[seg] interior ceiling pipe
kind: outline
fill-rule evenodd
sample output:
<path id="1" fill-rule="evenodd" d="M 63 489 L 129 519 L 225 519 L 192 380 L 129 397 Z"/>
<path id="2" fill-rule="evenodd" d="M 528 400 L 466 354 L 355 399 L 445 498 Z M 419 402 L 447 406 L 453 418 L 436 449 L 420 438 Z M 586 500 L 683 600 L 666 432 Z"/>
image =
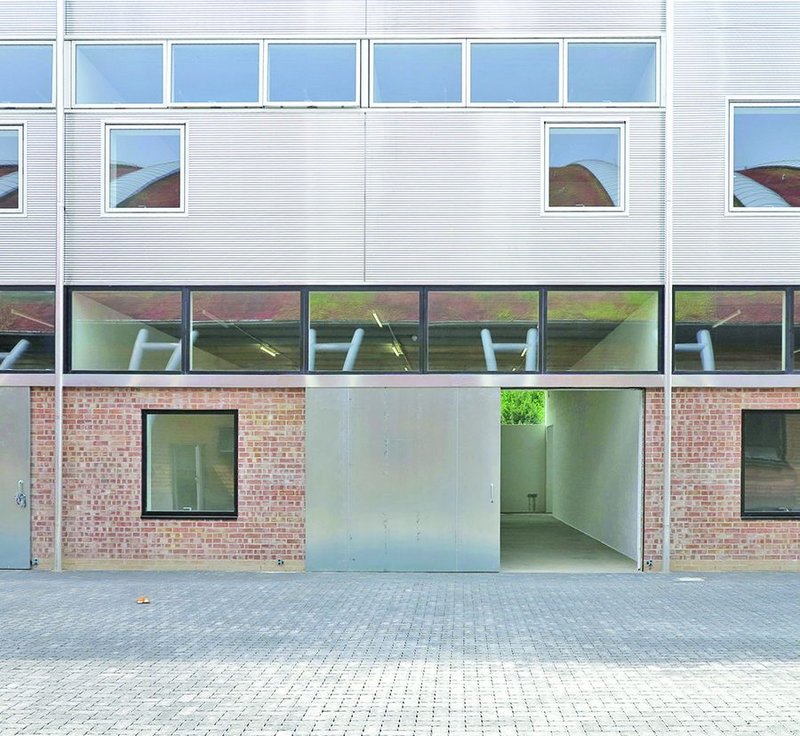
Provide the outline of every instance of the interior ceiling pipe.
<path id="1" fill-rule="evenodd" d="M 665 168 L 664 185 L 665 191 L 664 214 L 664 328 L 663 349 L 664 377 L 663 400 L 663 469 L 662 486 L 663 492 L 662 515 L 662 573 L 669 573 L 671 566 L 671 446 L 672 429 L 673 317 L 673 154 L 674 132 L 673 105 L 674 12 L 674 0 L 665 0 L 665 71 L 664 80 L 665 102 L 665 146 L 664 150 Z"/>
<path id="2" fill-rule="evenodd" d="M 56 0 L 57 19 L 55 57 L 56 102 L 56 209 L 55 326 L 55 367 L 54 408 L 54 479 L 53 500 L 54 508 L 53 569 L 57 572 L 62 571 L 63 501 L 63 403 L 65 300 L 64 287 L 65 187 L 65 87 L 64 72 L 66 4 L 65 0 Z"/>

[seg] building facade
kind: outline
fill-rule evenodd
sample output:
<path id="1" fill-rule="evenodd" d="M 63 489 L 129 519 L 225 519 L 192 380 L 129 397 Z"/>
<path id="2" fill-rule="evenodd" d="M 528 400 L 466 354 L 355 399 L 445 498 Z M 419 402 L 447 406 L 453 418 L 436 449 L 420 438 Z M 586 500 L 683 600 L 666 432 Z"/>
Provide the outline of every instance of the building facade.
<path id="1" fill-rule="evenodd" d="M 0 505 L 0 567 L 300 570 L 498 570 L 513 514 L 548 515 L 620 554 L 639 570 L 800 570 L 800 307 L 800 90 L 800 3 L 778 1 L 621 0 L 601 6 L 584 1 L 238 0 L 234 3 L 162 1 L 8 0 L 0 5 L 0 391 L 7 419 L 0 454 L 6 498 Z M 501 390 L 545 390 L 546 423 L 514 459 L 500 420 Z"/>

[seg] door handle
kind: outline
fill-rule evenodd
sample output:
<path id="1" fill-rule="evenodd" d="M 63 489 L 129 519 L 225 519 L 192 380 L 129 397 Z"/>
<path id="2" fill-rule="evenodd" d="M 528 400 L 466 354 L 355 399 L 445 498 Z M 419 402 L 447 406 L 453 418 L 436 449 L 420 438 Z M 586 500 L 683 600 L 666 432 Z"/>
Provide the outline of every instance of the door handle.
<path id="1" fill-rule="evenodd" d="M 16 494 L 15 501 L 18 507 L 22 508 L 26 508 L 27 504 L 27 497 L 24 491 L 24 483 L 21 479 L 18 482 L 18 493 Z"/>
<path id="2" fill-rule="evenodd" d="M 490 483 L 490 503 L 494 504 L 494 483 Z"/>

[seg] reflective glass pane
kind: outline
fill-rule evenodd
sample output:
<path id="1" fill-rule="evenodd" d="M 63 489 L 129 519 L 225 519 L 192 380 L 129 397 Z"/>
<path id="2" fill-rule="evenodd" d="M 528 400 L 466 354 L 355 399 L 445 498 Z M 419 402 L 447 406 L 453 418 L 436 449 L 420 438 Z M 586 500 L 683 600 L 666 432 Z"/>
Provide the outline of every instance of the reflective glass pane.
<path id="1" fill-rule="evenodd" d="M 654 103 L 657 99 L 657 82 L 656 71 L 657 47 L 655 43 L 580 43 L 570 42 L 568 46 L 568 101 L 582 103 Z"/>
<path id="2" fill-rule="evenodd" d="M 49 44 L 0 44 L 0 104 L 51 104 L 53 100 L 53 47 Z"/>
<path id="3" fill-rule="evenodd" d="M 589 208 L 622 207 L 621 152 L 621 127 L 548 127 L 548 206 L 552 208 Z"/>
<path id="4" fill-rule="evenodd" d="M 419 294 L 415 291 L 404 292 L 400 291 L 334 291 L 330 292 L 312 291 L 309 296 L 310 329 L 309 334 L 309 370 L 324 371 L 389 372 L 419 371 Z"/>
<path id="5" fill-rule="evenodd" d="M 356 44 L 293 44 L 269 44 L 268 49 L 268 100 L 272 102 L 356 102 Z"/>
<path id="6" fill-rule="evenodd" d="M 373 47 L 373 98 L 375 103 L 460 103 L 462 99 L 462 73 L 461 69 L 462 51 L 461 43 L 413 43 L 405 44 L 376 43 Z"/>
<path id="7" fill-rule="evenodd" d="M 800 207 L 800 106 L 770 107 L 737 107 L 733 111 L 733 167 L 732 206 L 736 208 L 781 208 Z"/>
<path id="8" fill-rule="evenodd" d="M 235 514 L 236 508 L 237 445 L 235 412 L 190 412 L 145 412 L 145 513 L 164 514 Z"/>
<path id="9" fill-rule="evenodd" d="M 259 44 L 173 44 L 172 49 L 172 101 L 178 103 L 254 103 L 259 101 Z"/>
<path id="10" fill-rule="evenodd" d="M 742 475 L 743 512 L 747 515 L 778 516 L 800 516 L 800 411 L 765 411 L 745 410 L 743 414 L 742 441 Z"/>
<path id="11" fill-rule="evenodd" d="M 653 291 L 549 291 L 547 295 L 547 337 L 546 352 L 547 370 L 554 372 L 645 372 L 658 370 L 658 294 Z"/>
<path id="12" fill-rule="evenodd" d="M 539 310 L 539 293 L 534 291 L 432 291 L 428 295 L 428 333 L 429 370 L 441 372 L 529 372 L 538 370 Z"/>
<path id="13" fill-rule="evenodd" d="M 71 300 L 71 370 L 153 372 L 179 372 L 181 365 L 181 293 L 177 291 L 72 291 Z"/>
<path id="14" fill-rule="evenodd" d="M 182 208 L 181 195 L 181 157 L 182 141 L 181 128 L 114 128 L 109 131 L 108 209 L 178 209 Z"/>
<path id="15" fill-rule="evenodd" d="M 86 45 L 78 44 L 75 51 L 76 69 L 76 85 L 75 100 L 77 104 L 159 104 L 163 102 L 163 51 L 161 45 L 126 45 L 122 44 L 106 45 Z"/>
<path id="16" fill-rule="evenodd" d="M 196 291 L 191 294 L 192 316 L 192 330 L 195 335 L 190 368 L 200 371 L 237 371 L 270 372 L 299 371 L 302 363 L 300 325 L 300 292 L 259 291 Z"/>
<path id="17" fill-rule="evenodd" d="M 21 175 L 20 158 L 21 128 L 12 127 L 10 128 L 0 128 L 0 213 L 20 210 L 22 200 L 20 196 Z"/>
<path id="18" fill-rule="evenodd" d="M 748 372 L 781 371 L 783 366 L 784 318 L 784 293 L 780 291 L 749 291 L 745 290 L 715 291 L 677 290 L 674 297 L 675 327 L 674 366 L 676 371 L 709 372 Z"/>
<path id="19" fill-rule="evenodd" d="M 480 103 L 536 103 L 559 102 L 559 45 L 555 43 L 473 43 L 470 47 L 470 101 Z"/>
<path id="20" fill-rule="evenodd" d="M 54 333 L 55 315 L 54 294 L 52 290 L 26 291 L 9 290 L 0 292 L 0 371 L 31 371 L 54 370 Z"/>

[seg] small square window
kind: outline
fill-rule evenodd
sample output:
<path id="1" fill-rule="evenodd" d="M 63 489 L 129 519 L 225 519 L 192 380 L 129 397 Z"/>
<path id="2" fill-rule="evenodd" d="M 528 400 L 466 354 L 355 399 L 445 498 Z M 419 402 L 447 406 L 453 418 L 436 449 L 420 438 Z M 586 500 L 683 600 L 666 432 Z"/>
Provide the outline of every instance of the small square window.
<path id="1" fill-rule="evenodd" d="M 747 211 L 770 211 L 787 213 L 800 206 L 800 104 L 732 104 L 730 121 L 731 131 L 731 147 L 729 169 L 729 210 L 738 212 Z"/>
<path id="2" fill-rule="evenodd" d="M 24 172 L 23 167 L 24 131 L 22 126 L 1 126 L 0 131 L 0 214 L 21 214 L 24 210 Z"/>
<path id="3" fill-rule="evenodd" d="M 3 43 L 0 46 L 0 106 L 44 106 L 53 104 L 53 44 Z"/>
<path id="4" fill-rule="evenodd" d="M 742 517 L 768 517 L 766 518 L 800 517 L 800 411 L 779 411 L 743 410 L 742 418 Z"/>
<path id="5" fill-rule="evenodd" d="M 238 508 L 237 487 L 237 429 L 238 417 L 236 411 L 207 411 L 143 410 L 143 516 L 176 517 L 208 517 L 215 518 L 236 517 Z"/>
<path id="6" fill-rule="evenodd" d="M 544 202 L 546 211 L 624 211 L 626 206 L 625 197 L 625 124 L 588 123 L 584 124 L 545 124 Z"/>
<path id="7" fill-rule="evenodd" d="M 117 213 L 160 212 L 182 213 L 185 209 L 184 202 L 185 181 L 184 170 L 184 125 L 156 126 L 129 126 L 107 125 L 106 130 L 105 211 Z"/>

